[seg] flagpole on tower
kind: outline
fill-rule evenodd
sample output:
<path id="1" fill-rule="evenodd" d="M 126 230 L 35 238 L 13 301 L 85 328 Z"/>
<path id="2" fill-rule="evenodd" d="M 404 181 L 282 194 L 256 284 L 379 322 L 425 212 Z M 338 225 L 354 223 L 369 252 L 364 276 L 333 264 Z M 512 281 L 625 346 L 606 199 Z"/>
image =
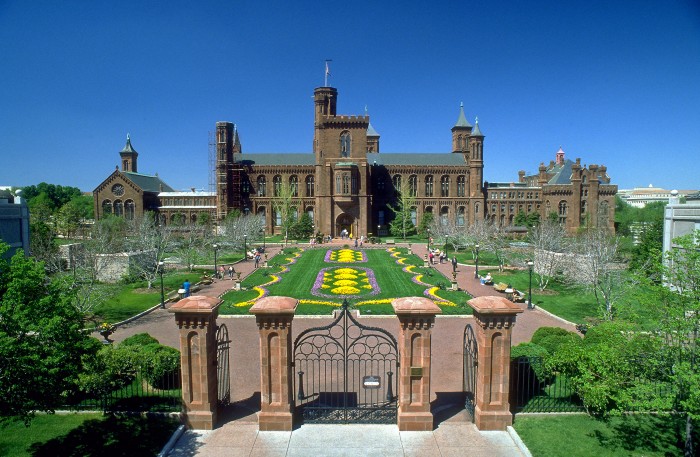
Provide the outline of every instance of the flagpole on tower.
<path id="1" fill-rule="evenodd" d="M 330 76 L 329 63 L 330 61 L 331 63 L 332 59 L 325 59 L 325 72 L 324 83 L 324 87 L 328 87 L 328 77 Z"/>

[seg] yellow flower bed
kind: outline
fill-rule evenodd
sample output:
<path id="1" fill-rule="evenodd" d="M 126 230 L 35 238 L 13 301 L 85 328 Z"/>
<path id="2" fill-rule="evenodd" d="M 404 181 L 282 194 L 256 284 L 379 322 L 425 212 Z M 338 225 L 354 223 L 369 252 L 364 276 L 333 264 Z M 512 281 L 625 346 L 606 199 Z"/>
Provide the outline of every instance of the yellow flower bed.
<path id="1" fill-rule="evenodd" d="M 333 284 L 336 286 L 354 286 L 358 284 L 356 283 L 358 282 L 347 279 L 340 279 L 342 280 L 335 281 Z"/>
<path id="2" fill-rule="evenodd" d="M 414 267 L 415 269 L 415 265 L 409 265 L 411 266 L 407 266 L 406 269 L 407 272 L 411 272 L 411 274 Z"/>
<path id="3" fill-rule="evenodd" d="M 332 286 L 325 284 L 324 284 L 320 286 L 322 287 L 320 288 L 324 289 L 328 289 Z"/>
<path id="4" fill-rule="evenodd" d="M 346 286 L 341 286 L 343 287 L 338 287 L 331 290 L 332 293 L 339 295 L 352 295 L 357 294 L 361 291 L 360 290 L 354 287 Z"/>
<path id="5" fill-rule="evenodd" d="M 361 286 L 362 288 L 371 290 L 372 288 L 372 286 L 368 284 L 366 285 Z"/>
<path id="6" fill-rule="evenodd" d="M 369 300 L 356 303 L 355 306 L 367 305 L 378 304 L 389 304 L 395 299 L 391 298 L 386 298 L 388 299 L 381 299 Z"/>
<path id="7" fill-rule="evenodd" d="M 348 280 L 357 279 L 358 277 L 357 275 L 349 274 L 345 273 L 343 274 L 336 274 L 333 279 L 344 280 Z"/>
<path id="8" fill-rule="evenodd" d="M 335 274 L 357 274 L 358 272 L 357 270 L 350 268 L 340 268 L 335 270 Z"/>

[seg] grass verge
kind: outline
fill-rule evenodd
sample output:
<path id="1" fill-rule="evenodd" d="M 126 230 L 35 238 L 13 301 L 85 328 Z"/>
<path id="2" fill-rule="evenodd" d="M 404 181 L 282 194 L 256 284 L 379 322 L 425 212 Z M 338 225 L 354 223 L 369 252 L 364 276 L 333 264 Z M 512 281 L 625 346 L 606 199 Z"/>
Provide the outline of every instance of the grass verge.
<path id="1" fill-rule="evenodd" d="M 0 455 L 11 457 L 23 457 L 27 456 L 40 457 L 97 456 L 124 457 L 150 456 L 157 455 L 179 424 L 176 419 L 157 415 L 143 416 L 133 416 L 90 414 L 37 415 L 27 428 L 22 422 L 8 424 L 0 434 Z"/>
<path id="2" fill-rule="evenodd" d="M 516 415 L 513 427 L 534 456 L 563 457 L 617 457 L 621 456 L 638 457 L 659 457 L 682 456 L 684 451 L 679 446 L 682 441 L 680 432 L 685 421 L 679 417 L 666 415 L 637 414 L 609 418 L 605 420 L 577 414 L 575 415 Z"/>

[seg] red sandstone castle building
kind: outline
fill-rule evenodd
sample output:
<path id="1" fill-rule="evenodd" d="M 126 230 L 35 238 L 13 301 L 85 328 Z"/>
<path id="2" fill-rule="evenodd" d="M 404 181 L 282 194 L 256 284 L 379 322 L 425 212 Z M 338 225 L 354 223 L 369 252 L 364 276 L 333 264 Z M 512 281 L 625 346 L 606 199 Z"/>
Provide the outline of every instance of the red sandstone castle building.
<path id="1" fill-rule="evenodd" d="M 210 219 L 220 221 L 232 210 L 262 215 L 266 233 L 278 233 L 282 224 L 281 215 L 275 212 L 275 201 L 284 192 L 291 193 L 294 214 L 298 216 L 305 212 L 311 216 L 317 231 L 337 237 L 343 229 L 355 235 L 385 234 L 394 213 L 388 207 L 396 203 L 397 191 L 402 188 L 415 197 L 410 213 L 414 224 L 418 225 L 426 213 L 432 213 L 435 220 L 463 227 L 479 220 L 486 220 L 502 226 L 513 226 L 516 214 L 538 213 L 543 220 L 554 213 L 572 234 L 581 226 L 613 228 L 616 186 L 611 184 L 606 167 L 596 165 L 582 166 L 580 159 L 566 160 L 561 148 L 549 165 L 541 164 L 537 174 L 528 176 L 523 170 L 519 172 L 517 181 L 505 183 L 484 182 L 484 138 L 477 120 L 471 126 L 461 106 L 456 124 L 451 128 L 452 150 L 446 153 L 380 153 L 380 136 L 372 126 L 368 115 L 337 115 L 338 91 L 332 87 L 319 87 L 314 90 L 314 114 L 313 147 L 310 153 L 244 154 L 236 126 L 229 122 L 216 122 L 216 192 L 175 192 L 156 176 L 138 175 L 136 167 L 136 154 L 129 140 L 122 153 L 122 171 L 117 170 L 95 190 L 95 214 L 99 217 L 107 212 L 116 213 L 119 185 L 132 187 L 133 215 L 149 209 L 159 213 L 162 223 L 170 223 L 178 219 L 194 223 L 206 213 Z"/>

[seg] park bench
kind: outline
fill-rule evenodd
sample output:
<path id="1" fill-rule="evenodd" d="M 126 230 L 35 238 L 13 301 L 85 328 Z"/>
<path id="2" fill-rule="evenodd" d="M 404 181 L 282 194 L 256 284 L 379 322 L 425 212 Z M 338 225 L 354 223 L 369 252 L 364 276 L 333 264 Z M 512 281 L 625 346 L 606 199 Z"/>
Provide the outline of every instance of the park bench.
<path id="1" fill-rule="evenodd" d="M 391 239 L 387 239 L 385 243 L 388 245 L 393 245 L 395 244 L 395 240 Z"/>

